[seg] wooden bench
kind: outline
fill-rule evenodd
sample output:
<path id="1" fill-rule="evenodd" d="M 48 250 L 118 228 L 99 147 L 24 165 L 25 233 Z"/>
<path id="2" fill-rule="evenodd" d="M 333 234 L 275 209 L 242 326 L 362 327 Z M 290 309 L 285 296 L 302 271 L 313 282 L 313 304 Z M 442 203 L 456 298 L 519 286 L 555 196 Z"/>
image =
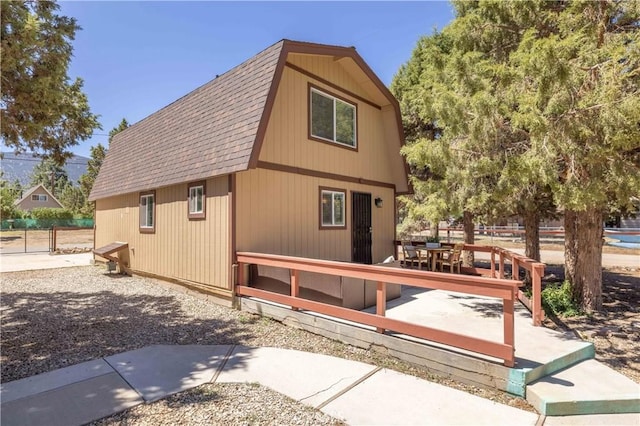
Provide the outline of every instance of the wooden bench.
<path id="1" fill-rule="evenodd" d="M 124 263 L 120 256 L 113 256 L 114 253 L 117 253 L 128 248 L 128 243 L 124 242 L 114 242 L 105 246 L 91 250 L 94 254 L 109 260 L 117 263 L 119 272 L 123 272 L 126 265 Z"/>

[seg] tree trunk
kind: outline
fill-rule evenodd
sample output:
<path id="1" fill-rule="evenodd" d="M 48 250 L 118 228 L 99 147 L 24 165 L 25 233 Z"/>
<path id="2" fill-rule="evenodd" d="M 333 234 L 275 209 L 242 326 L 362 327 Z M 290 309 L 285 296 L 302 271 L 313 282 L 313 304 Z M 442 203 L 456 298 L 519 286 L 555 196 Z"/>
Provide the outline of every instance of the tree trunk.
<path id="1" fill-rule="evenodd" d="M 602 309 L 602 248 L 603 242 L 602 211 L 597 208 L 590 208 L 584 211 L 573 212 L 574 217 L 573 236 L 573 247 L 576 253 L 571 282 L 574 298 L 587 313 Z"/>
<path id="2" fill-rule="evenodd" d="M 464 210 L 463 217 L 464 242 L 467 244 L 474 244 L 475 240 L 474 235 L 474 229 L 473 214 L 467 211 Z M 466 250 L 463 256 L 463 265 L 467 267 L 473 267 L 474 261 L 474 252 Z"/>
<path id="3" fill-rule="evenodd" d="M 430 236 L 435 238 L 439 238 L 439 222 L 430 222 Z"/>
<path id="4" fill-rule="evenodd" d="M 576 218 L 576 212 L 569 210 L 565 210 L 564 215 L 564 231 L 565 235 L 564 238 L 565 243 L 564 258 L 564 266 L 565 280 L 568 280 L 572 285 L 575 281 L 575 271 L 577 259 L 577 241 Z"/>
<path id="5" fill-rule="evenodd" d="M 532 211 L 525 211 L 523 215 L 525 232 L 525 256 L 540 262 L 540 238 L 539 233 L 540 213 L 537 209 Z"/>

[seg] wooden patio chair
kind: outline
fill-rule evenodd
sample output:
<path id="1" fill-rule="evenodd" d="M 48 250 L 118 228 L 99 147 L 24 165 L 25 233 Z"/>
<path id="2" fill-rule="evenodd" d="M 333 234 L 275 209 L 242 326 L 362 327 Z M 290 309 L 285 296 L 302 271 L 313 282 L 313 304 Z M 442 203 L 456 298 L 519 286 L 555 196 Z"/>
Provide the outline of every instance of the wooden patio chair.
<path id="1" fill-rule="evenodd" d="M 410 262 L 412 266 L 416 261 L 418 264 L 418 268 L 422 270 L 422 263 L 424 262 L 428 264 L 428 258 L 422 255 L 417 248 L 410 243 L 402 243 L 404 263 L 406 266 Z"/>
<path id="2" fill-rule="evenodd" d="M 461 265 L 462 261 L 461 257 L 464 244 L 462 243 L 456 243 L 451 251 L 444 256 L 437 260 L 437 264 L 441 272 L 444 272 L 444 267 L 447 266 L 449 267 L 449 272 L 453 273 L 455 268 L 457 269 L 457 273 L 460 274 L 461 272 Z"/>

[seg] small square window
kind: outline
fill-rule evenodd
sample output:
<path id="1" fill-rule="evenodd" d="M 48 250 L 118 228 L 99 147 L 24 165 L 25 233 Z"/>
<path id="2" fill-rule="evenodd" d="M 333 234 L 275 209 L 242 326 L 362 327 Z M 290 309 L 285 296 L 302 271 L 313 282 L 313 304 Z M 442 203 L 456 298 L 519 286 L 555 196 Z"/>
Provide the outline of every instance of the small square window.
<path id="1" fill-rule="evenodd" d="M 140 193 L 139 220 L 140 232 L 147 233 L 155 233 L 155 191 Z"/>
<path id="2" fill-rule="evenodd" d="M 192 183 L 188 185 L 188 219 L 204 219 L 206 216 L 206 185 L 204 181 Z"/>
<path id="3" fill-rule="evenodd" d="M 48 196 L 45 194 L 34 194 L 30 197 L 32 201 L 45 202 L 48 200 Z"/>
<path id="4" fill-rule="evenodd" d="M 346 228 L 346 191 L 341 189 L 321 188 L 320 191 L 320 229 L 342 229 Z"/>

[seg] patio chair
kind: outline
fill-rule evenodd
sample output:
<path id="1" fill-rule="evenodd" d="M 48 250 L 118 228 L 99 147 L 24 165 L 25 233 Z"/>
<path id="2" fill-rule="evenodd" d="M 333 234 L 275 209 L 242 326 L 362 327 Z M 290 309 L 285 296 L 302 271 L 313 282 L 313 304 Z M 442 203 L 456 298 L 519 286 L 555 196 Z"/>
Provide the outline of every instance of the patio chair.
<path id="1" fill-rule="evenodd" d="M 440 271 L 444 273 L 444 267 L 447 266 L 449 267 L 449 272 L 453 273 L 455 268 L 457 269 L 457 273 L 460 274 L 461 272 L 461 265 L 462 261 L 461 256 L 464 245 L 463 243 L 456 243 L 451 251 L 441 258 L 437 260 L 437 265 Z"/>
<path id="2" fill-rule="evenodd" d="M 416 261 L 418 264 L 418 268 L 422 270 L 422 263 L 428 261 L 428 258 L 426 256 L 422 256 L 415 246 L 410 243 L 402 243 L 404 263 L 406 266 L 410 262 L 412 266 Z"/>

